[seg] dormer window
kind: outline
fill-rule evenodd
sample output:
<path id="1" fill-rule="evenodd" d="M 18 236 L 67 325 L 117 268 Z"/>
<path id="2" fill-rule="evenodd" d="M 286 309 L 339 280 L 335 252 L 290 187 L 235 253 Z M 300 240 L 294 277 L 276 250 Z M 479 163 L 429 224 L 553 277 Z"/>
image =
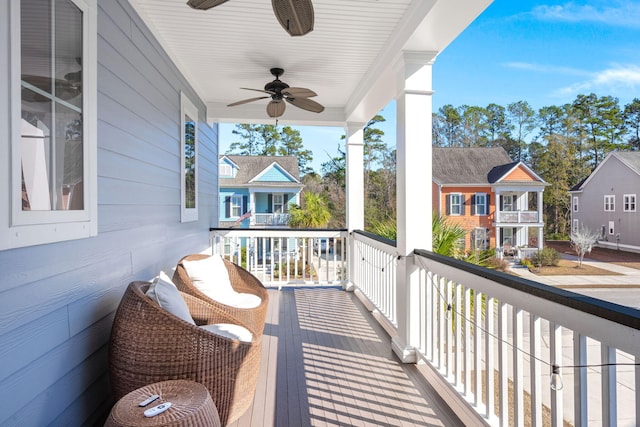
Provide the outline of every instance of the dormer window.
<path id="1" fill-rule="evenodd" d="M 232 166 L 226 163 L 221 163 L 219 167 L 219 172 L 220 176 L 226 176 L 224 177 L 232 176 Z"/>

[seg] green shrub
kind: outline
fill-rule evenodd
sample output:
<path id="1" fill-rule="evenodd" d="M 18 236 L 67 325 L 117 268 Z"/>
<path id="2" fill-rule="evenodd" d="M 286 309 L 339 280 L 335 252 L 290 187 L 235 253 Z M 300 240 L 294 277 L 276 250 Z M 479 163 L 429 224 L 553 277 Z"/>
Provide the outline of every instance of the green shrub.
<path id="1" fill-rule="evenodd" d="M 560 255 L 555 249 L 551 248 L 545 248 L 537 252 L 532 255 L 531 260 L 535 266 L 554 266 L 558 265 L 560 259 Z"/>
<path id="2" fill-rule="evenodd" d="M 534 264 L 531 259 L 527 258 L 525 258 L 521 260 L 520 263 L 522 266 L 527 268 L 530 269 L 534 267 Z"/>

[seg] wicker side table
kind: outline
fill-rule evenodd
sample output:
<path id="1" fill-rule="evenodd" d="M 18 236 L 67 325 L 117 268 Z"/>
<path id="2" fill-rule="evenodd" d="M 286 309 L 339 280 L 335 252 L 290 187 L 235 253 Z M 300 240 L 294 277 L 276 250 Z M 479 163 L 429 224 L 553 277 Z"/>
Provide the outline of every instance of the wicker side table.
<path id="1" fill-rule="evenodd" d="M 104 427 L 137 427 L 166 426 L 195 427 L 208 426 L 217 427 L 221 426 L 217 409 L 206 387 L 199 383 L 186 380 L 169 380 L 148 385 L 133 391 L 121 398 L 112 409 Z M 153 417 L 145 417 L 143 411 L 164 402 L 171 402 L 172 406 L 164 412 Z M 138 404 L 153 394 L 161 395 L 159 399 L 145 407 L 139 407 Z"/>

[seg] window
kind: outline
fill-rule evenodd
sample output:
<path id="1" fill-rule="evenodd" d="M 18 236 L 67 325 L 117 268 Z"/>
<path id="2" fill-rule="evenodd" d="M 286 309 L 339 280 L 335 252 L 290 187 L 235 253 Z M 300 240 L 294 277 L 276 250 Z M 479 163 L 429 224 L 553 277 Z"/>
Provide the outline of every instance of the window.
<path id="1" fill-rule="evenodd" d="M 222 163 L 219 167 L 219 172 L 220 176 L 229 177 L 233 176 L 232 175 L 232 166 L 226 163 Z"/>
<path id="2" fill-rule="evenodd" d="M 472 233 L 472 239 L 473 249 L 478 250 L 485 250 L 489 248 L 489 229 L 485 228 L 475 228 Z"/>
<path id="3" fill-rule="evenodd" d="M 573 222 L 572 231 L 573 233 L 577 233 L 579 229 L 579 221 L 578 219 L 574 219 Z"/>
<path id="4" fill-rule="evenodd" d="M 284 211 L 284 198 L 283 194 L 273 194 L 272 203 L 272 212 L 275 213 L 283 213 Z"/>
<path id="5" fill-rule="evenodd" d="M 198 218 L 198 207 L 197 162 L 198 146 L 197 142 L 198 136 L 197 130 L 198 110 L 185 94 L 181 92 L 181 116 L 182 120 L 181 129 L 181 153 L 182 157 L 181 172 L 181 203 L 182 209 L 181 222 L 196 221 Z"/>
<path id="6" fill-rule="evenodd" d="M 82 0 L 12 0 L 11 33 L 11 159 L 10 184 L 4 188 L 11 188 L 10 202 L 11 210 L 8 218 L 0 213 L 0 249 L 27 246 L 83 238 L 97 235 L 96 117 L 96 16 Z"/>
<path id="7" fill-rule="evenodd" d="M 462 213 L 462 207 L 463 199 L 462 194 L 456 193 L 454 193 L 450 195 L 450 203 L 449 214 L 452 215 L 461 215 Z"/>
<path id="8" fill-rule="evenodd" d="M 488 196 L 484 193 L 476 193 L 474 197 L 474 215 L 487 215 L 488 210 L 487 207 L 487 202 Z"/>
<path id="9" fill-rule="evenodd" d="M 234 195 L 232 196 L 231 197 L 231 204 L 230 217 L 239 217 L 244 214 L 243 209 L 243 196 L 239 195 Z"/>
<path id="10" fill-rule="evenodd" d="M 501 210 L 504 211 L 514 211 L 514 202 L 515 196 L 513 195 L 508 195 L 508 194 L 502 196 L 502 206 Z"/>
<path id="11" fill-rule="evenodd" d="M 574 213 L 579 211 L 579 200 L 577 196 L 574 196 L 573 198 L 573 202 L 572 204 Z"/>
<path id="12" fill-rule="evenodd" d="M 623 197 L 623 208 L 624 212 L 635 212 L 636 210 L 636 195 L 634 194 L 625 194 Z"/>
<path id="13" fill-rule="evenodd" d="M 609 221 L 608 228 L 609 226 L 609 234 L 611 235 L 615 234 L 615 222 L 613 221 Z"/>
<path id="14" fill-rule="evenodd" d="M 615 210 L 615 195 L 605 195 L 604 198 L 604 211 L 607 212 L 614 212 Z"/>

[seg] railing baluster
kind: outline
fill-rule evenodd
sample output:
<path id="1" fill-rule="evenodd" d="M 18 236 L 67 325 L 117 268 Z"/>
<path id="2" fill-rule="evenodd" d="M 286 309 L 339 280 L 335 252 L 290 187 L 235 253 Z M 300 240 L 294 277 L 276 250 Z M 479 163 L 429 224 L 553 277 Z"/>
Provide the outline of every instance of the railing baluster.
<path id="1" fill-rule="evenodd" d="M 446 279 L 444 289 L 444 295 L 445 299 L 444 303 L 445 317 L 445 331 L 446 347 L 445 354 L 446 374 L 446 378 L 451 378 L 453 373 L 452 371 L 453 367 L 452 358 L 453 340 L 452 327 L 453 317 L 451 311 L 448 310 L 448 307 L 451 303 L 451 294 L 453 286 L 453 282 Z"/>
<path id="2" fill-rule="evenodd" d="M 523 356 L 522 352 L 523 346 L 523 311 L 519 308 L 513 306 L 513 360 L 514 374 L 513 383 L 514 405 L 514 415 L 515 425 L 520 427 L 524 426 L 524 401 L 523 390 L 524 386 L 523 371 Z"/>
<path id="3" fill-rule="evenodd" d="M 616 379 L 617 379 L 615 363 L 616 363 L 616 349 L 601 343 L 601 362 L 603 365 L 612 364 L 612 366 L 602 366 L 601 371 L 601 383 L 602 395 L 601 399 L 602 407 L 602 422 L 603 427 L 617 427 L 617 396 Z"/>
<path id="4" fill-rule="evenodd" d="M 463 351 L 462 353 L 463 345 L 463 318 L 461 314 L 462 310 L 462 297 L 464 290 L 460 283 L 456 283 L 455 290 L 455 302 L 453 305 L 453 313 L 455 316 L 455 347 L 456 345 L 455 356 L 456 359 L 455 366 L 456 377 L 455 384 L 458 389 L 463 383 Z"/>
<path id="5" fill-rule="evenodd" d="M 486 406 L 485 417 L 490 420 L 493 418 L 495 402 L 494 387 L 495 382 L 494 377 L 495 364 L 494 339 L 492 335 L 494 334 L 494 321 L 495 299 L 486 295 L 485 319 L 484 326 L 487 332 L 485 336 L 485 384 Z"/>
<path id="6" fill-rule="evenodd" d="M 482 335 L 481 331 L 482 319 L 482 294 L 475 290 L 473 298 L 474 309 L 473 320 L 473 331 L 474 375 L 474 405 L 477 407 L 481 406 L 482 402 L 482 354 L 481 347 Z"/>
<path id="7" fill-rule="evenodd" d="M 587 376 L 588 372 L 586 368 L 574 368 L 574 426 L 587 426 L 588 422 L 588 389 Z M 573 359 L 575 365 L 587 365 L 587 352 L 586 337 L 574 331 L 573 338 Z"/>
<path id="8" fill-rule="evenodd" d="M 530 352 L 532 356 L 530 362 L 531 393 L 531 427 L 542 427 L 543 423 L 542 414 L 542 394 L 541 345 L 541 319 L 534 314 L 530 313 Z"/>
<path id="9" fill-rule="evenodd" d="M 438 340 L 437 344 L 438 352 L 438 367 L 442 370 L 445 364 L 445 350 L 444 346 L 445 338 L 445 324 L 446 302 L 443 298 L 443 296 L 446 291 L 445 287 L 447 278 L 438 276 L 438 287 L 439 291 L 438 300 L 438 335 L 437 333 Z"/>
<path id="10" fill-rule="evenodd" d="M 636 356 L 633 360 L 636 365 L 634 370 L 635 390 L 635 420 L 636 418 L 635 424 L 636 426 L 640 425 L 640 365 L 640 357 Z"/>
<path id="11" fill-rule="evenodd" d="M 500 418 L 500 427 L 509 427 L 509 387 L 508 380 L 509 366 L 508 355 L 509 351 L 508 340 L 508 305 L 499 300 L 498 317 L 498 333 L 499 341 L 498 351 L 499 373 L 499 396 Z"/>
<path id="12" fill-rule="evenodd" d="M 472 370 L 471 351 L 472 346 L 471 339 L 471 325 L 470 321 L 471 317 L 470 313 L 471 309 L 470 307 L 471 303 L 471 288 L 465 286 L 464 295 L 464 356 L 463 360 L 464 368 L 464 392 L 465 396 L 470 397 L 470 393 L 472 392 L 471 383 L 471 368 Z"/>
<path id="13" fill-rule="evenodd" d="M 561 366 L 562 364 L 562 327 L 550 321 L 549 327 L 550 331 L 550 360 L 552 365 Z M 563 394 L 562 390 L 551 391 L 551 427 L 563 427 Z M 562 370 L 560 370 L 560 374 L 562 374 Z M 580 424 L 574 424 L 577 426 Z"/>

